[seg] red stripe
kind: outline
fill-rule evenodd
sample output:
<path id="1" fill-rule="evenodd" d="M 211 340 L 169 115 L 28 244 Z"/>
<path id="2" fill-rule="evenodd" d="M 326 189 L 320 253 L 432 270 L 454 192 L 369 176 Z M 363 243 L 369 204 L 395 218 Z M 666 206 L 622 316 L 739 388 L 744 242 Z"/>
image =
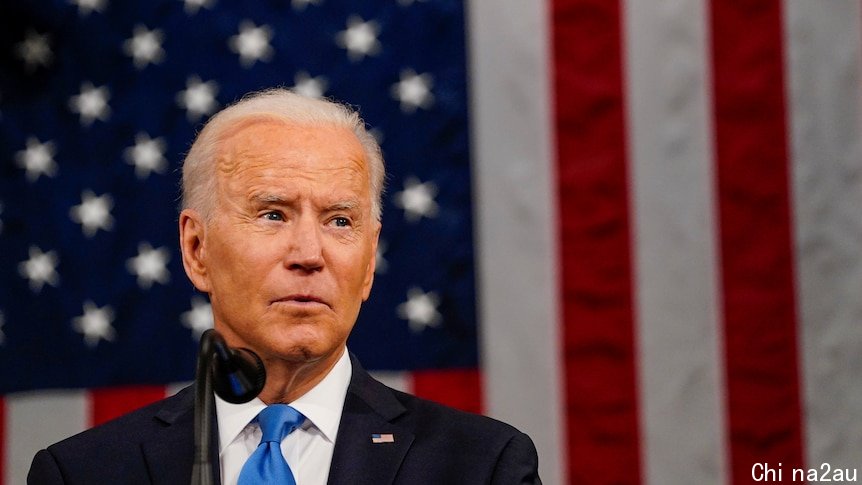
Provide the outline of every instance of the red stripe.
<path id="1" fill-rule="evenodd" d="M 119 387 L 96 389 L 90 392 L 91 407 L 90 422 L 92 426 L 98 425 L 156 401 L 165 397 L 165 386 L 130 386 L 128 387 Z"/>
<path id="2" fill-rule="evenodd" d="M 475 369 L 457 370 L 419 371 L 412 373 L 412 393 L 420 397 L 431 400 L 466 411 L 476 413 L 482 413 L 482 385 L 479 371 Z"/>
<path id="3" fill-rule="evenodd" d="M 552 18 L 555 94 L 562 286 L 565 381 L 569 475 L 573 483 L 640 483 L 638 412 L 633 319 L 626 148 L 622 62 L 621 10 L 618 2 L 606 0 L 555 0 Z"/>
<path id="4" fill-rule="evenodd" d="M 712 9 L 718 196 L 722 264 L 731 467 L 734 483 L 749 482 L 753 463 L 783 464 L 784 469 L 802 466 L 803 458 L 792 243 L 785 106 L 781 2 L 751 1 L 734 2 L 712 1 Z"/>

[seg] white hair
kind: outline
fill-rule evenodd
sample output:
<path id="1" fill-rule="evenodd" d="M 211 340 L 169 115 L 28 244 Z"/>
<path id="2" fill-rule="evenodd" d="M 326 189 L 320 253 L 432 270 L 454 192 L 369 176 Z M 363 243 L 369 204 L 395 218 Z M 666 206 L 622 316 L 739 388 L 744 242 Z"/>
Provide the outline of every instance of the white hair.
<path id="1" fill-rule="evenodd" d="M 384 162 L 379 144 L 367 130 L 364 122 L 356 111 L 345 105 L 333 101 L 307 97 L 284 88 L 274 88 L 248 94 L 239 101 L 220 111 L 209 120 L 197 136 L 184 160 L 182 170 L 182 209 L 191 208 L 200 212 L 208 220 L 215 206 L 216 184 L 215 162 L 221 142 L 230 129 L 241 122 L 255 119 L 280 121 L 304 125 L 327 125 L 347 128 L 353 132 L 363 147 L 370 178 L 372 216 L 379 221 L 381 217 L 381 203 L 385 175 Z"/>

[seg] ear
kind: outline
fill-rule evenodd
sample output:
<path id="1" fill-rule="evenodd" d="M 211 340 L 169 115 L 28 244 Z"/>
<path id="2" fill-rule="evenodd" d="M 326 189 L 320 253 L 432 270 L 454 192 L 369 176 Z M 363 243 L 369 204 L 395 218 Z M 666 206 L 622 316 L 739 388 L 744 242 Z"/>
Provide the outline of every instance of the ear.
<path id="1" fill-rule="evenodd" d="M 184 269 L 188 277 L 196 288 L 200 291 L 206 293 L 210 293 L 210 286 L 206 263 L 206 248 L 205 241 L 206 227 L 204 219 L 195 209 L 184 209 L 180 215 L 179 222 L 180 244 Z"/>
<path id="2" fill-rule="evenodd" d="M 372 237 L 371 246 L 371 253 L 364 280 L 362 290 L 362 300 L 366 301 L 369 297 L 374 277 L 376 266 L 376 257 L 379 237 L 382 225 L 379 221 L 376 221 L 376 228 Z"/>

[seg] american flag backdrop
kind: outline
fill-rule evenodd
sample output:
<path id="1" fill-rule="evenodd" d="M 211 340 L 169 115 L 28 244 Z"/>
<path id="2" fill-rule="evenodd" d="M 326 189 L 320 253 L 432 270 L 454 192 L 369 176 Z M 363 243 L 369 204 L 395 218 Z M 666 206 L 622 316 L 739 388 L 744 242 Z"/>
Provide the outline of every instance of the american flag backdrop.
<path id="1" fill-rule="evenodd" d="M 862 465 L 862 129 L 862 7 L 857 0 L 516 0 L 240 1 L 218 0 L 30 0 L 0 4 L 0 404 L 0 484 L 23 483 L 31 457 L 40 447 L 170 393 L 192 377 L 197 335 L 211 323 L 206 300 L 186 282 L 177 247 L 176 205 L 179 162 L 206 116 L 248 91 L 279 84 L 356 105 L 381 141 L 389 170 L 375 286 L 348 345 L 366 367 L 396 388 L 506 420 L 532 435 L 545 483 L 753 483 L 765 464 L 792 481 L 792 469 L 857 471 Z"/>

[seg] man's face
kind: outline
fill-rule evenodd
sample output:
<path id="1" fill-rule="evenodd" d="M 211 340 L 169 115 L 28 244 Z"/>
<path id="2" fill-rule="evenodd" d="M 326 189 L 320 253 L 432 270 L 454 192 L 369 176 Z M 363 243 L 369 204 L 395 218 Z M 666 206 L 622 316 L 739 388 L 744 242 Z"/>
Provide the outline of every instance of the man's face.
<path id="1" fill-rule="evenodd" d="M 206 225 L 199 252 L 203 273 L 198 288 L 210 294 L 216 327 L 231 345 L 252 348 L 266 360 L 277 359 L 295 362 L 309 362 L 337 358 L 354 324 L 362 302 L 367 299 L 372 285 L 379 223 L 372 219 L 369 171 L 361 145 L 349 129 L 329 126 L 309 126 L 262 121 L 242 126 L 223 141 L 217 163 L 217 200 L 211 220 Z"/>

